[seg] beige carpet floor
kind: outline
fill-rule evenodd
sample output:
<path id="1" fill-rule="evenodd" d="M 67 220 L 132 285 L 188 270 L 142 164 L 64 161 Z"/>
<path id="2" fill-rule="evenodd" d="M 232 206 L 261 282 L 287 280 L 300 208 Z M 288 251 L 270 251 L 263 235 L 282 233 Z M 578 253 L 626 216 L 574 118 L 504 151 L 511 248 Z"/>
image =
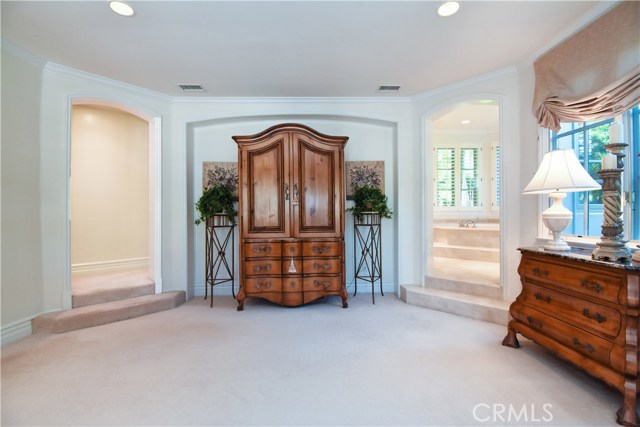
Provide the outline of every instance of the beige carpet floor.
<path id="1" fill-rule="evenodd" d="M 520 350 L 501 346 L 505 327 L 404 304 L 392 295 L 376 296 L 376 305 L 372 305 L 370 295 L 361 293 L 349 299 L 349 309 L 341 309 L 339 297 L 302 307 L 284 308 L 254 299 L 246 300 L 244 312 L 237 312 L 232 297 L 215 297 L 213 309 L 200 296 L 175 309 L 102 326 L 56 335 L 32 336 L 2 348 L 2 425 L 165 426 L 209 425 L 276 426 L 293 425 L 370 426 L 483 426 L 506 425 L 557 426 L 613 426 L 621 398 L 617 392 L 522 338 Z"/>

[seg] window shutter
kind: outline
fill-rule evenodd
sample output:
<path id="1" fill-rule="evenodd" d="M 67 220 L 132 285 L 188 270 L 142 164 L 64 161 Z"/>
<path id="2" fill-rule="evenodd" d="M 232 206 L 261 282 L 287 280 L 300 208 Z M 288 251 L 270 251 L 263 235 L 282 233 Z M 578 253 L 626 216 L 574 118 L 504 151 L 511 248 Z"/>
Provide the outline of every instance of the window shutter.
<path id="1" fill-rule="evenodd" d="M 436 207 L 455 207 L 456 194 L 455 191 L 455 148 L 436 148 L 436 169 L 437 173 L 436 180 Z"/>
<path id="2" fill-rule="evenodd" d="M 478 183 L 478 166 L 479 148 L 461 148 L 460 153 L 460 207 L 479 207 Z"/>

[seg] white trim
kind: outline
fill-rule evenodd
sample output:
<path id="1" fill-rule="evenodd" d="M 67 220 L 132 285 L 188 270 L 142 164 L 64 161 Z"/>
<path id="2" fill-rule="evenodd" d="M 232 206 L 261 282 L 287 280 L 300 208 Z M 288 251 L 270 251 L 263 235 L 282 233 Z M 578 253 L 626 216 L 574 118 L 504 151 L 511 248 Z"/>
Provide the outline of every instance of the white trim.
<path id="1" fill-rule="evenodd" d="M 476 84 L 483 81 L 505 76 L 518 74 L 518 68 L 514 66 L 509 66 L 478 76 L 465 80 L 431 90 L 414 96 L 411 99 L 415 101 L 431 97 L 438 94 L 445 93 Z M 471 99 L 474 97 L 465 95 L 462 99 Z M 495 99 L 495 95 L 490 95 L 486 97 L 490 99 Z M 452 105 L 456 102 L 451 102 L 446 105 Z M 433 113 L 425 115 L 429 118 Z"/>
<path id="2" fill-rule="evenodd" d="M 115 260 L 103 261 L 84 263 L 72 264 L 71 269 L 72 273 L 88 272 L 112 270 L 116 270 L 140 268 L 146 268 L 149 264 L 150 259 L 147 257 L 138 258 Z"/>
<path id="3" fill-rule="evenodd" d="M 155 97 L 167 101 L 171 101 L 172 97 L 158 92 L 130 84 L 104 77 L 94 74 L 69 67 L 51 62 L 47 62 L 44 68 L 53 71 L 84 79 L 93 81 L 97 83 L 104 84 L 143 95 Z"/>
<path id="4" fill-rule="evenodd" d="M 31 319 L 26 319 L 24 320 L 18 321 L 7 325 L 3 325 L 0 335 L 0 345 L 3 346 L 10 343 L 27 337 L 32 334 Z"/>
<path id="5" fill-rule="evenodd" d="M 1 49 L 13 55 L 38 68 L 43 69 L 47 62 L 40 57 L 10 42 L 5 39 L 0 39 L 1 43 Z"/>
<path id="6" fill-rule="evenodd" d="M 181 97 L 173 97 L 173 102 L 178 103 L 205 103 L 210 104 L 214 103 L 225 104 L 243 104 L 250 103 L 254 104 L 267 103 L 311 103 L 316 104 L 323 103 L 338 104 L 361 103 L 373 103 L 378 104 L 382 103 L 399 104 L 409 104 L 413 101 L 411 97 L 381 97 L 377 96 L 365 97 L 254 97 Z"/>

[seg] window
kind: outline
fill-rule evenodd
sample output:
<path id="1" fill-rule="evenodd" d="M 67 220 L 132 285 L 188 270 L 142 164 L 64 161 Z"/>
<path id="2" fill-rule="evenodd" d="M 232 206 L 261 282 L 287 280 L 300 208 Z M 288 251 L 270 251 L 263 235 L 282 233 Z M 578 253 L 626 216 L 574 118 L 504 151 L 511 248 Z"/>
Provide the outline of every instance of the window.
<path id="1" fill-rule="evenodd" d="M 500 167 L 501 163 L 500 148 L 499 144 L 496 142 L 491 145 L 493 163 L 492 166 L 492 184 L 491 189 L 492 193 L 491 198 L 491 206 L 492 210 L 499 210 L 500 204 Z"/>
<path id="2" fill-rule="evenodd" d="M 594 179 L 601 182 L 597 172 L 601 167 L 601 158 L 607 152 L 604 146 L 609 143 L 609 126 L 614 119 L 607 119 L 595 122 L 571 123 L 563 123 L 558 133 L 551 133 L 551 150 L 570 148 L 574 150 L 579 160 Z M 622 176 L 623 200 L 623 219 L 626 239 L 635 240 L 640 240 L 640 213 L 637 206 L 640 193 L 640 163 L 637 156 L 640 152 L 639 121 L 640 107 L 636 106 L 622 115 L 626 138 L 625 142 L 629 143 L 626 153 L 625 162 L 625 169 Z M 574 212 L 573 221 L 563 233 L 570 235 L 600 237 L 603 217 L 602 190 L 588 192 L 568 193 L 563 205 Z"/>
<path id="3" fill-rule="evenodd" d="M 467 145 L 458 147 L 448 146 L 435 146 L 435 166 L 436 172 L 435 176 L 436 208 L 476 209 L 482 206 L 480 195 L 480 153 L 482 149 L 478 146 Z"/>

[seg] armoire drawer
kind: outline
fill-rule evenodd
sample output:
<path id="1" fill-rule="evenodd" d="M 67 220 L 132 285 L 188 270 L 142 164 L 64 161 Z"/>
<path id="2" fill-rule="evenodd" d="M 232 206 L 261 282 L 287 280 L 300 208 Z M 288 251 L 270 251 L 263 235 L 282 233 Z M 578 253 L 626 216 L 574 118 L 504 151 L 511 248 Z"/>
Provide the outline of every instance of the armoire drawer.
<path id="1" fill-rule="evenodd" d="M 253 242 L 251 243 L 244 243 L 244 258 L 270 257 L 281 257 L 281 242 Z"/>
<path id="2" fill-rule="evenodd" d="M 306 258 L 303 262 L 303 270 L 305 274 L 337 274 L 341 272 L 341 260 L 338 258 Z"/>
<path id="3" fill-rule="evenodd" d="M 305 241 L 303 244 L 303 257 L 335 257 L 341 255 L 340 250 L 340 243 L 337 241 Z"/>
<path id="4" fill-rule="evenodd" d="M 280 260 L 274 259 L 256 259 L 254 260 L 247 260 L 245 263 L 245 275 L 250 276 L 280 275 L 282 271 L 281 268 L 281 264 Z"/>
<path id="5" fill-rule="evenodd" d="M 303 282 L 303 292 L 311 291 L 336 292 L 341 290 L 341 276 L 312 276 L 310 277 L 304 277 Z"/>
<path id="6" fill-rule="evenodd" d="M 599 334 L 613 339 L 619 334 L 621 326 L 621 318 L 620 314 L 617 310 L 598 304 L 593 303 L 584 299 L 578 298 L 530 283 L 526 283 L 521 296 L 522 302 L 543 312 L 567 322 L 588 328 Z"/>
<path id="7" fill-rule="evenodd" d="M 248 293 L 260 293 L 265 292 L 274 293 L 278 293 L 282 292 L 282 277 L 245 277 L 243 281 L 244 290 Z"/>
<path id="8" fill-rule="evenodd" d="M 523 261 L 521 268 L 523 276 L 538 281 L 564 287 L 571 291 L 616 303 L 618 302 L 618 296 L 622 282 L 623 277 L 603 274 L 586 269 L 579 269 L 571 265 L 562 265 L 539 261 L 532 259 L 527 259 Z"/>
<path id="9" fill-rule="evenodd" d="M 586 356 L 590 359 L 595 360 L 607 366 L 611 365 L 610 355 L 614 346 L 613 342 L 604 339 L 545 314 L 527 306 L 523 305 L 514 310 L 509 310 L 513 317 L 521 322 L 573 350 Z"/>

